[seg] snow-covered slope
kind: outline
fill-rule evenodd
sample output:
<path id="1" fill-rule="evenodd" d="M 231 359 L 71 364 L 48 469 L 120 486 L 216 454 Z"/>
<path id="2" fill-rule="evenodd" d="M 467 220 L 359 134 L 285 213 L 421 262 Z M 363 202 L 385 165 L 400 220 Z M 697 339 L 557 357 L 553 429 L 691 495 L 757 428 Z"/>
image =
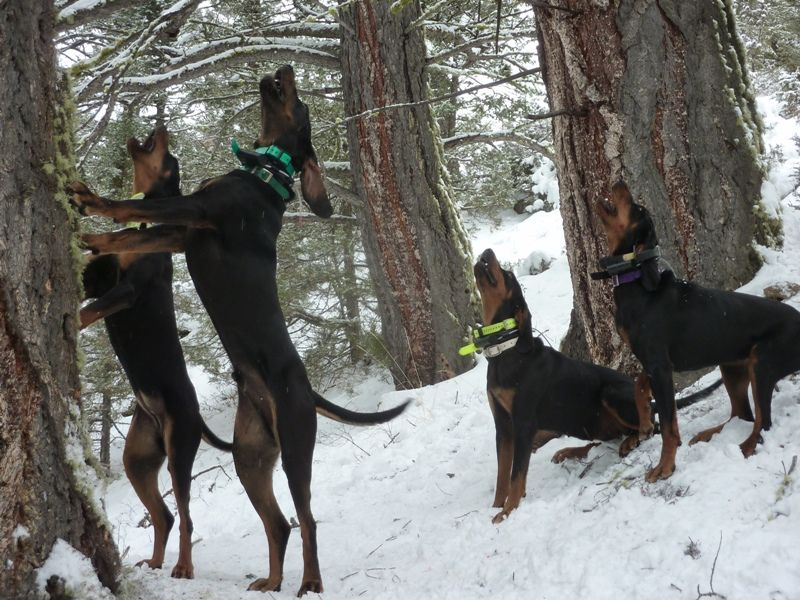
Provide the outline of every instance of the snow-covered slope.
<path id="1" fill-rule="evenodd" d="M 708 444 L 684 445 L 677 451 L 678 469 L 670 480 L 649 485 L 642 480 L 646 469 L 658 459 L 660 438 L 649 440 L 621 462 L 613 442 L 594 449 L 586 461 L 555 465 L 549 459 L 556 450 L 576 442 L 565 437 L 550 443 L 532 457 L 526 499 L 502 525 L 491 524 L 495 472 L 494 428 L 485 397 L 485 362 L 481 359 L 474 370 L 450 381 L 409 393 L 397 393 L 377 376 L 364 377 L 351 391 L 327 394 L 331 400 L 360 410 L 391 406 L 411 394 L 414 404 L 401 418 L 384 427 L 352 429 L 322 419 L 315 455 L 312 505 L 318 524 L 319 553 L 326 598 L 380 598 L 693 599 L 712 588 L 729 599 L 800 599 L 800 467 L 787 476 L 793 458 L 800 453 L 800 379 L 783 380 L 773 399 L 774 425 L 755 456 L 745 461 L 737 447 L 751 429 L 748 423 L 734 422 Z M 151 552 L 153 528 L 138 526 L 145 512 L 124 476 L 111 484 L 104 499 L 121 549 L 125 551 L 127 597 L 140 599 L 226 599 L 259 597 L 244 591 L 253 578 L 267 575 L 267 544 L 263 528 L 235 475 L 231 457 L 202 444 L 196 463 L 191 506 L 194 523 L 195 580 L 172 580 L 168 574 L 177 557 L 177 526 L 169 542 L 164 571 L 133 569 L 131 565 Z M 498 231 L 481 230 L 474 234 L 476 252 L 490 246 L 521 275 L 543 256 L 554 261 L 543 274 L 519 277 L 534 316 L 534 324 L 555 346 L 565 333 L 571 306 L 571 291 L 558 213 L 538 213 L 526 218 L 513 217 Z M 785 162 L 769 183 L 776 202 L 782 203 L 786 237 L 784 251 L 764 250 L 767 263 L 745 290 L 756 294 L 771 283 L 800 280 L 800 196 L 778 199 L 789 192 L 789 174 L 800 162 L 787 130 L 797 124 L 780 122 L 769 139 L 782 144 Z M 679 416 L 683 439 L 728 418 L 728 399 L 722 390 Z M 302 566 L 299 530 L 294 531 L 287 550 L 283 591 L 270 596 L 291 598 L 300 585 Z M 221 437 L 232 438 L 233 409 L 227 409 L 207 419 Z M 281 472 L 275 477 L 277 497 L 288 518 L 295 512 Z M 769 122 L 776 125 L 775 106 L 769 106 Z M 162 471 L 162 489 L 169 489 L 167 470 Z M 115 468 L 121 473 L 118 447 Z"/>

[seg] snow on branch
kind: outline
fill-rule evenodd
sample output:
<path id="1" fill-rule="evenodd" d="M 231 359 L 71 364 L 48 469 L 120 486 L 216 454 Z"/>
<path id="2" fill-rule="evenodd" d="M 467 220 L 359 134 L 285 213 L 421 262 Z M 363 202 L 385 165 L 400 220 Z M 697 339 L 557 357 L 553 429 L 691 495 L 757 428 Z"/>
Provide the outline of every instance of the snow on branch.
<path id="1" fill-rule="evenodd" d="M 228 50 L 244 47 L 278 46 L 300 50 L 308 50 L 312 52 L 322 52 L 335 58 L 338 66 L 338 55 L 340 44 L 329 40 L 305 40 L 296 38 L 284 39 L 278 42 L 269 38 L 261 37 L 230 36 L 229 37 L 207 42 L 183 49 L 178 56 L 171 60 L 170 68 L 174 68 L 193 63 Z"/>
<path id="2" fill-rule="evenodd" d="M 199 61 L 174 68 L 162 73 L 145 76 L 126 77 L 121 80 L 123 91 L 138 93 L 159 91 L 213 72 L 218 72 L 221 68 L 255 61 L 268 60 L 291 62 L 301 62 L 334 69 L 339 67 L 339 59 L 327 53 L 303 47 L 275 44 L 265 44 L 232 48 Z"/>
<path id="3" fill-rule="evenodd" d="M 105 18 L 120 10 L 137 6 L 139 2 L 135 0 L 78 0 L 61 9 L 57 15 L 55 29 L 56 33 L 61 33 L 72 28 Z"/>

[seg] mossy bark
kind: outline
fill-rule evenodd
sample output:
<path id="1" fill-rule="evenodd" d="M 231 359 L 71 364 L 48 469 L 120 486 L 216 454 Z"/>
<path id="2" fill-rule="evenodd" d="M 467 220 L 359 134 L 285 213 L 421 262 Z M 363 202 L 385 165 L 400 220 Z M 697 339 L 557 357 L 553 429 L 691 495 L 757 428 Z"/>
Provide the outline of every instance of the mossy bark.
<path id="1" fill-rule="evenodd" d="M 423 28 L 411 25 L 420 15 L 420 4 L 416 0 L 400 5 L 386 0 L 347 2 L 339 12 L 342 23 L 342 63 L 345 110 L 348 117 L 379 109 L 347 121 L 348 140 L 355 187 L 363 203 L 360 218 L 365 253 L 378 300 L 384 337 L 396 383 L 403 387 L 427 385 L 464 371 L 472 363 L 456 352 L 476 314 L 476 297 L 472 275 L 470 246 L 452 199 L 452 192 L 444 164 L 440 135 L 430 107 L 425 104 L 381 111 L 386 106 L 421 102 L 428 97 Z"/>
<path id="2" fill-rule="evenodd" d="M 677 0 L 567 0 L 559 11 L 546 3 L 534 3 L 539 35 L 539 51 L 551 108 L 569 112 L 552 120 L 563 220 L 574 293 L 573 331 L 581 321 L 585 335 L 571 335 L 566 351 L 609 365 L 632 369 L 636 366 L 614 326 L 611 284 L 590 281 L 589 274 L 608 251 L 604 232 L 592 208 L 597 199 L 608 195 L 612 183 L 624 178 L 636 198 L 652 212 L 663 253 L 679 276 L 717 287 L 736 288 L 751 277 L 759 264 L 753 249 L 763 174 L 761 129 L 729 3 L 715 0 L 684 2 Z M 772 242 L 780 237 L 773 227 L 768 229 Z"/>
<path id="3" fill-rule="evenodd" d="M 110 533 L 79 470 L 85 469 L 80 439 L 65 439 L 79 431 L 79 388 L 76 345 L 79 290 L 73 227 L 63 188 L 72 168 L 69 104 L 57 95 L 52 3 L 45 0 L 6 3 L 0 26 L 0 75 L 5 83 L 0 89 L 3 125 L 0 129 L 0 206 L 0 359 L 0 562 L 0 591 L 12 598 L 39 598 L 35 583 L 35 570 L 47 558 L 56 539 L 62 538 L 91 559 L 103 584 L 114 590 L 121 563 Z"/>

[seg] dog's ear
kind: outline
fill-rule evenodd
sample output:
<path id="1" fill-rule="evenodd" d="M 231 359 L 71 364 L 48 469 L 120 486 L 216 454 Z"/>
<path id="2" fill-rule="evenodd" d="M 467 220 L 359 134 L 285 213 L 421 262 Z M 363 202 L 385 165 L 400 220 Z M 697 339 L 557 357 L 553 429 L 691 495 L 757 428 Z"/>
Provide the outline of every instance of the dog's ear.
<path id="1" fill-rule="evenodd" d="M 643 287 L 649 292 L 656 291 L 660 285 L 661 273 L 659 269 L 658 260 L 647 260 L 641 267 L 641 279 Z"/>
<path id="2" fill-rule="evenodd" d="M 305 200 L 314 212 L 319 216 L 326 218 L 332 214 L 332 209 L 323 180 L 321 170 L 314 154 L 310 154 L 305 160 L 302 167 L 301 182 L 301 192 Z"/>
<path id="3" fill-rule="evenodd" d="M 514 308 L 514 315 L 517 325 L 520 334 L 515 348 L 518 352 L 524 354 L 530 352 L 533 348 L 533 343 L 531 319 L 530 313 L 526 305 L 522 304 Z"/>

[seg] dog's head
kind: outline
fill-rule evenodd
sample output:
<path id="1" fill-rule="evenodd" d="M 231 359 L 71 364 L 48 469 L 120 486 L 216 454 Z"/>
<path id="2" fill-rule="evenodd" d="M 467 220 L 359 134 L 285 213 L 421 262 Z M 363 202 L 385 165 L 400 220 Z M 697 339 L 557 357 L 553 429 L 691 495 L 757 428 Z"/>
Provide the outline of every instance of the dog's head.
<path id="1" fill-rule="evenodd" d="M 134 194 L 142 193 L 148 195 L 157 194 L 163 196 L 175 195 L 179 194 L 180 178 L 179 165 L 178 161 L 168 150 L 169 136 L 167 129 L 163 126 L 159 126 L 142 142 L 135 138 L 130 138 L 127 143 L 127 148 L 133 162 L 134 179 L 133 190 Z"/>
<path id="2" fill-rule="evenodd" d="M 298 98 L 293 68 L 287 64 L 277 70 L 275 74 L 263 77 L 260 83 L 261 109 L 261 131 L 256 143 L 260 147 L 275 145 L 292 157 L 292 162 L 296 171 L 301 173 L 301 191 L 304 198 L 316 215 L 326 218 L 333 212 L 323 181 L 316 154 L 311 142 L 311 127 L 308 107 Z"/>
<path id="3" fill-rule="evenodd" d="M 518 329 L 522 334 L 517 346 L 519 350 L 525 351 L 531 334 L 531 316 L 520 285 L 512 271 L 502 269 L 492 249 L 487 249 L 480 256 L 473 269 L 482 304 L 483 324 L 488 325 L 501 322 L 506 319 L 512 318 L 516 320 Z"/>
<path id="4" fill-rule="evenodd" d="M 645 249 L 654 248 L 658 243 L 654 226 L 650 214 L 644 206 L 634 203 L 629 189 L 623 181 L 619 181 L 612 186 L 610 198 L 600 200 L 596 203 L 595 208 L 603 223 L 608 241 L 609 253 L 613 255 L 622 255 L 633 251 L 640 252 Z"/>
<path id="5" fill-rule="evenodd" d="M 645 250 L 655 248 L 658 244 L 655 228 L 649 212 L 644 206 L 634 203 L 629 189 L 623 181 L 619 181 L 612 186 L 610 199 L 602 199 L 597 202 L 595 208 L 603 223 L 606 233 L 610 255 L 621 256 L 630 252 L 640 253 Z M 660 281 L 660 274 L 657 260 L 652 260 L 642 264 L 642 282 L 646 289 L 651 290 L 656 289 Z"/>

